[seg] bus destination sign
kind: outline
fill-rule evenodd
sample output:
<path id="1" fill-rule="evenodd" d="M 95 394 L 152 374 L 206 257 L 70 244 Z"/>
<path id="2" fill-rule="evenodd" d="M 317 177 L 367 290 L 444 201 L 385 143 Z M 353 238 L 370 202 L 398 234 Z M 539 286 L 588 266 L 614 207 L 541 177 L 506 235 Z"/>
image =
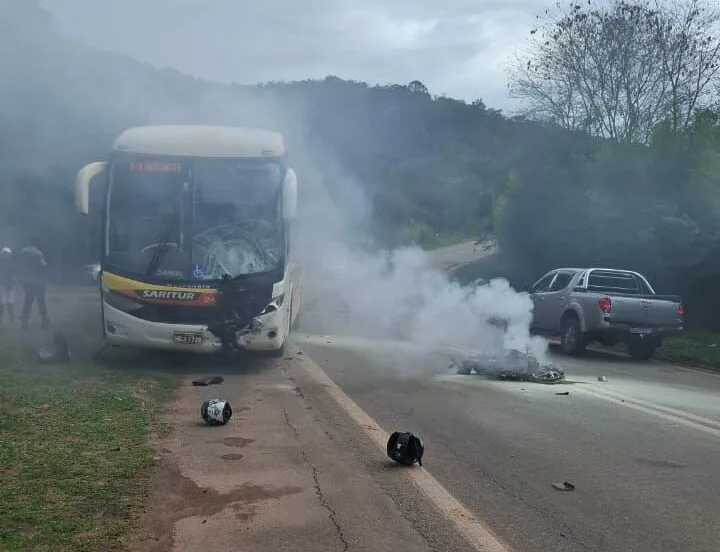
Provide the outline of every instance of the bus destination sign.
<path id="1" fill-rule="evenodd" d="M 130 167 L 131 171 L 136 172 L 174 173 L 181 173 L 181 164 L 179 163 L 154 161 L 143 161 L 141 162 L 131 162 Z"/>

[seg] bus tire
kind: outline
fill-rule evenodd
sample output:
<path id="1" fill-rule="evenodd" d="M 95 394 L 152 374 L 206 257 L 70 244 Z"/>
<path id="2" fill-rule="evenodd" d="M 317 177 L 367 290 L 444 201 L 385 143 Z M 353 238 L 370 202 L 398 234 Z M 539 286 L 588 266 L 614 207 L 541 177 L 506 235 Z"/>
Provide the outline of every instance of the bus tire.
<path id="1" fill-rule="evenodd" d="M 290 308 L 288 312 L 287 331 L 285 335 L 285 340 L 280 348 L 268 351 L 268 354 L 273 358 L 280 358 L 285 356 L 286 347 L 287 341 L 290 335 L 290 331 L 292 327 L 292 323 L 290 319 L 292 315 L 292 306 L 293 300 L 291 296 Z"/>
<path id="2" fill-rule="evenodd" d="M 280 348 L 268 351 L 268 355 L 272 358 L 280 358 L 285 356 L 286 344 L 287 343 L 283 343 L 283 344 Z"/>

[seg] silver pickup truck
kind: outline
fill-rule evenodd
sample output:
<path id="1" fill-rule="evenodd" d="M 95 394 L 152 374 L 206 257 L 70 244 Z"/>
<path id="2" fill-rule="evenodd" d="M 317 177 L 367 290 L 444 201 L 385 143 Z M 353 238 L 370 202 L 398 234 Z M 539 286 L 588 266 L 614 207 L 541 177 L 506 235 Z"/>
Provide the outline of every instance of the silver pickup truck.
<path id="1" fill-rule="evenodd" d="M 566 354 L 579 355 L 592 341 L 608 346 L 625 342 L 632 358 L 643 361 L 651 358 L 666 336 L 683 331 L 684 310 L 681 297 L 674 295 L 658 295 L 644 276 L 632 271 L 598 268 L 559 268 L 544 274 L 535 284 L 526 287 L 534 303 L 533 319 L 531 329 L 533 333 L 549 336 L 560 336 L 562 349 Z"/>

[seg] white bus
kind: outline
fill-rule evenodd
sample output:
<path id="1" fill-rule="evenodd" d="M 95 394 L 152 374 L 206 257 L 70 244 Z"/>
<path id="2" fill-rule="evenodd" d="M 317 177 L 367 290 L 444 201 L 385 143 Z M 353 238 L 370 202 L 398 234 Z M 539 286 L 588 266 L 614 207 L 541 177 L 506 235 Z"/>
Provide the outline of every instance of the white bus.
<path id="1" fill-rule="evenodd" d="M 297 208 L 297 179 L 294 170 L 288 165 L 283 136 L 274 132 L 232 127 L 167 125 L 130 128 L 117 137 L 107 162 L 89 163 L 77 173 L 75 193 L 76 210 L 88 215 L 90 182 L 97 177 L 105 179 L 100 270 L 103 334 L 110 344 L 118 346 L 212 352 L 228 348 L 265 351 L 280 357 L 301 304 L 302 268 L 295 260 L 291 229 Z"/>

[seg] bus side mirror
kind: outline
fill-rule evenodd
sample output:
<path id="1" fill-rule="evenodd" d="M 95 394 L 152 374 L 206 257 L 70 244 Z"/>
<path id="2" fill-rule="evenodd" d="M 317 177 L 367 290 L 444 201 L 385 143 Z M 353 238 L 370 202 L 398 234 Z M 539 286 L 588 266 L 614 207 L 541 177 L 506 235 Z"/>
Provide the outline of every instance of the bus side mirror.
<path id="1" fill-rule="evenodd" d="M 92 179 L 104 171 L 106 167 L 106 162 L 95 162 L 87 165 L 78 171 L 75 181 L 75 207 L 77 212 L 86 215 L 89 213 L 89 186 Z"/>
<path id="2" fill-rule="evenodd" d="M 297 177 L 294 169 L 288 168 L 285 175 L 283 183 L 283 219 L 286 221 L 294 220 L 297 214 Z"/>

